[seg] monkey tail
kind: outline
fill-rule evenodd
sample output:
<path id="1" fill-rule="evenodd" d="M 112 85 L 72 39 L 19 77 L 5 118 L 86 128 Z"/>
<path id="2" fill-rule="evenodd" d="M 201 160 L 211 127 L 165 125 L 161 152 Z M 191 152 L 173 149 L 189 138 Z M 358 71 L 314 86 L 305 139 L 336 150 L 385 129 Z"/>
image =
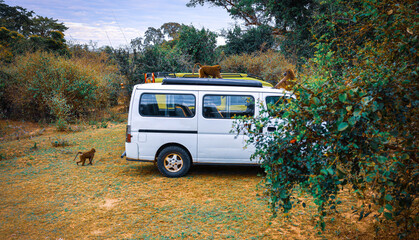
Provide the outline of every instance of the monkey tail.
<path id="1" fill-rule="evenodd" d="M 192 74 L 194 74 L 195 69 L 197 65 L 200 67 L 201 67 L 203 66 L 199 63 L 195 63 L 192 70 Z"/>
<path id="2" fill-rule="evenodd" d="M 73 160 L 74 161 L 80 153 L 81 155 L 82 153 L 82 152 L 78 152 Z"/>

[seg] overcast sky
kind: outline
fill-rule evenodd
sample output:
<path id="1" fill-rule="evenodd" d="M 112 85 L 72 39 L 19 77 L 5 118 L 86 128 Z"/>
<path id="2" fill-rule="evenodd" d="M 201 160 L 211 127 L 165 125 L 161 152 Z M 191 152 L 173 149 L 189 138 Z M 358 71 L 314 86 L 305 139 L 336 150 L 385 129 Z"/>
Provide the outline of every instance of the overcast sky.
<path id="1" fill-rule="evenodd" d="M 200 29 L 203 27 L 217 33 L 224 29 L 233 28 L 235 21 L 228 14 L 226 10 L 220 7 L 213 7 L 209 5 L 199 6 L 194 8 L 186 7 L 187 0 L 5 0 L 5 3 L 11 6 L 19 6 L 34 11 L 37 15 L 57 19 L 65 24 L 69 28 L 65 33 L 66 39 L 78 43 L 87 43 L 91 40 L 100 46 L 107 45 L 111 45 L 115 47 L 129 43 L 131 39 L 144 36 L 144 32 L 150 27 L 159 28 L 163 24 L 169 22 L 176 22 L 181 24 L 192 25 Z M 223 39 L 218 39 L 219 44 L 223 43 Z"/>

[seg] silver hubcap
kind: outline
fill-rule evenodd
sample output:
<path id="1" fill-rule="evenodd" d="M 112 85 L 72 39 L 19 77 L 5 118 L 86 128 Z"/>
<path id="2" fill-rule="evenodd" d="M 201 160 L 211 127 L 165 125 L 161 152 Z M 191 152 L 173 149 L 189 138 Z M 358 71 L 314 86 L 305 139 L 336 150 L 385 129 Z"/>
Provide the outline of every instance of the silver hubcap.
<path id="1" fill-rule="evenodd" d="M 174 153 L 167 155 L 165 159 L 164 160 L 164 167 L 170 172 L 178 172 L 183 166 L 183 161 L 179 154 L 175 154 L 177 153 Z"/>

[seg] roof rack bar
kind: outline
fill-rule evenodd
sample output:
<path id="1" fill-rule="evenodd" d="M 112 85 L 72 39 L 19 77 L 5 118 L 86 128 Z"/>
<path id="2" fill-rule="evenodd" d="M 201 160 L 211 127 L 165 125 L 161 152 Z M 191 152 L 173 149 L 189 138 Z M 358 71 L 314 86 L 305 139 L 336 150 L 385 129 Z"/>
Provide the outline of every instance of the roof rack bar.
<path id="1" fill-rule="evenodd" d="M 263 86 L 261 82 L 254 80 L 231 79 L 225 79 L 205 78 L 168 78 L 162 80 L 162 85 L 199 85 L 220 86 L 227 86 L 248 87 L 258 87 L 262 88 Z"/>

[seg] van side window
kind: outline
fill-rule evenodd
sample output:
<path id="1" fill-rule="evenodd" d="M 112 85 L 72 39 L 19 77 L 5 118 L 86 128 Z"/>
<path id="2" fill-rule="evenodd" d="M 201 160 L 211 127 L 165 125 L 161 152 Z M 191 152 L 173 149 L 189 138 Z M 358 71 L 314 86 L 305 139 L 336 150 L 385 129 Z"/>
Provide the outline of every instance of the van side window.
<path id="1" fill-rule="evenodd" d="M 242 95 L 205 95 L 203 101 L 204 104 L 203 109 L 203 115 L 205 118 L 220 119 L 231 119 L 237 116 L 253 116 L 255 112 L 255 101 L 252 96 Z"/>
<path id="2" fill-rule="evenodd" d="M 195 116 L 195 96 L 191 94 L 163 94 L 145 93 L 141 95 L 140 102 L 139 111 L 142 116 L 163 117 L 172 117 L 187 118 L 191 118 Z"/>
<path id="3" fill-rule="evenodd" d="M 266 98 L 266 102 L 267 106 L 271 105 L 272 106 L 277 106 L 284 103 L 289 103 L 293 99 L 287 96 L 267 96 Z"/>

